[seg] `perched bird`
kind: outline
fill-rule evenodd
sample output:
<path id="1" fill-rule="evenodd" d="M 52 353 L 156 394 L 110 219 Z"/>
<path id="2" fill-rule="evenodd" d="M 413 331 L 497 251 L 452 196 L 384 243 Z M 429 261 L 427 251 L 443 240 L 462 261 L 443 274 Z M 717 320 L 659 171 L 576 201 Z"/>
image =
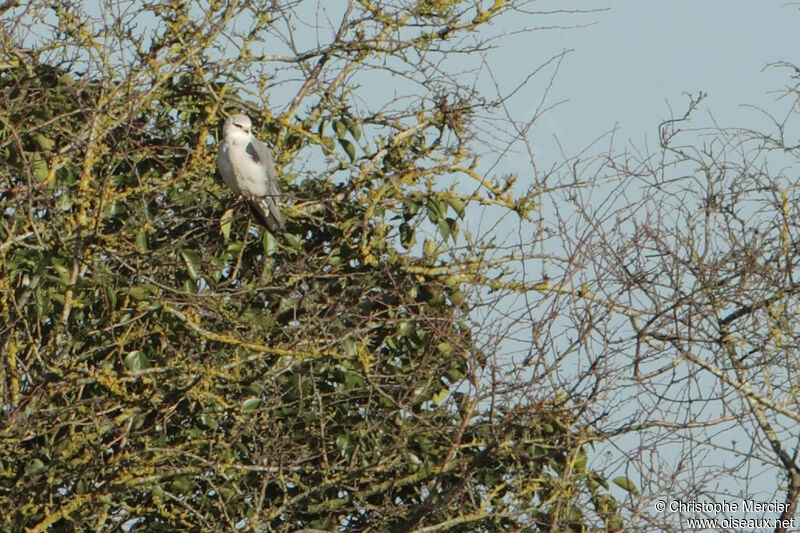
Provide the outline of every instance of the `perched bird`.
<path id="1" fill-rule="evenodd" d="M 285 228 L 278 204 L 279 192 L 271 150 L 263 143 L 254 137 L 251 130 L 252 123 L 249 117 L 243 114 L 235 114 L 227 119 L 223 126 L 223 138 L 218 150 L 217 166 L 224 181 L 232 190 L 247 200 L 259 220 L 273 233 Z"/>

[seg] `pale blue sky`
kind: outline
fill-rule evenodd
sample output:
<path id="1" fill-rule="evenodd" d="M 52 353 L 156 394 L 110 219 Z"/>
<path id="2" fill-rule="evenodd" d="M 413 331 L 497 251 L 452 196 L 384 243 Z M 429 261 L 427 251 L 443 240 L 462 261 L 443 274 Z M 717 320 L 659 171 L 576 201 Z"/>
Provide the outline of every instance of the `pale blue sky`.
<path id="1" fill-rule="evenodd" d="M 544 116 L 536 131 L 536 139 L 544 140 L 556 134 L 568 152 L 578 151 L 603 132 L 618 124 L 617 143 L 630 139 L 639 145 L 647 137 L 652 146 L 656 138 L 658 122 L 670 116 L 668 102 L 676 112 L 682 112 L 687 99 L 682 93 L 703 91 L 709 94 L 702 112 L 706 118 L 709 110 L 722 126 L 763 126 L 767 123 L 758 112 L 741 106 L 747 104 L 775 110 L 787 108 L 774 102 L 779 94 L 768 94 L 788 85 L 791 73 L 786 69 L 764 69 L 770 63 L 781 61 L 800 63 L 797 30 L 800 19 L 800 5 L 785 2 L 729 0 L 677 0 L 666 2 L 635 0 L 618 0 L 611 2 L 585 0 L 572 2 L 542 2 L 536 4 L 537 9 L 609 9 L 598 13 L 540 17 L 536 25 L 591 25 L 583 28 L 546 30 L 510 37 L 502 41 L 501 52 L 493 55 L 494 67 L 505 80 L 522 78 L 531 69 L 519 68 L 527 62 L 529 67 L 562 50 L 574 50 L 565 59 L 551 91 L 550 101 L 569 100 Z M 515 101 L 516 109 L 530 115 L 539 97 L 540 85 L 532 85 L 528 93 Z M 539 149 L 536 156 L 546 160 L 548 156 Z"/>

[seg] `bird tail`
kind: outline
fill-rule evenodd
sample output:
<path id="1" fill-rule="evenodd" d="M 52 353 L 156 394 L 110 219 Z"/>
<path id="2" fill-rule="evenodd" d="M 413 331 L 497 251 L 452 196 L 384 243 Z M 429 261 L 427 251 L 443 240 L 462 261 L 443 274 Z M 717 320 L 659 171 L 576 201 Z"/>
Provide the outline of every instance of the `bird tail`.
<path id="1" fill-rule="evenodd" d="M 259 222 L 272 232 L 278 232 L 283 230 L 285 226 L 276 199 L 270 196 L 253 198 L 249 204 L 255 216 Z"/>

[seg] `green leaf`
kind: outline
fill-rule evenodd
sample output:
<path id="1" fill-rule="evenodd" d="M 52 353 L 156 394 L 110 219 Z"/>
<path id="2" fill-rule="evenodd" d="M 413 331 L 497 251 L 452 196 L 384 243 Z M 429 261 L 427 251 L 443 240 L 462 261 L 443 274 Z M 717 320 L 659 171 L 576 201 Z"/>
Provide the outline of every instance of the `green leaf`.
<path id="1" fill-rule="evenodd" d="M 426 258 L 434 258 L 438 255 L 437 251 L 438 247 L 436 243 L 430 239 L 426 239 L 423 245 L 423 252 Z"/>
<path id="2" fill-rule="evenodd" d="M 335 140 L 329 137 L 326 137 L 321 140 L 322 144 L 321 145 L 324 154 L 328 155 L 333 153 L 335 149 Z"/>
<path id="3" fill-rule="evenodd" d="M 292 132 L 285 137 L 283 144 L 284 149 L 293 150 L 300 146 L 302 143 L 303 138 L 297 134 Z"/>
<path id="4" fill-rule="evenodd" d="M 45 464 L 40 459 L 36 458 L 28 463 L 25 467 L 24 472 L 26 476 L 31 476 L 45 469 Z"/>
<path id="5" fill-rule="evenodd" d="M 44 157 L 40 153 L 37 152 L 30 154 L 30 157 L 32 169 L 32 174 L 36 180 L 42 182 L 46 180 L 48 175 L 48 165 Z"/>
<path id="6" fill-rule="evenodd" d="M 609 532 L 615 532 L 623 530 L 624 523 L 622 518 L 619 514 L 615 514 L 605 519 L 606 527 Z"/>
<path id="7" fill-rule="evenodd" d="M 419 457 L 415 454 L 409 451 L 407 451 L 406 455 L 407 461 L 412 468 L 412 471 L 417 471 L 422 464 L 422 462 Z"/>
<path id="8" fill-rule="evenodd" d="M 343 341 L 342 346 L 342 350 L 344 354 L 350 358 L 353 358 L 357 356 L 359 351 L 360 343 L 358 340 L 352 338 L 348 338 Z"/>
<path id="9" fill-rule="evenodd" d="M 601 486 L 607 490 L 608 490 L 609 486 L 605 478 L 595 473 L 589 472 L 588 474 L 587 485 L 590 489 L 590 490 L 594 491 Z"/>
<path id="10" fill-rule="evenodd" d="M 422 203 L 418 201 L 414 198 L 406 198 L 403 204 L 403 214 L 404 220 L 408 221 L 416 215 L 422 207 Z"/>
<path id="11" fill-rule="evenodd" d="M 361 137 L 361 130 L 359 126 L 351 117 L 345 116 L 343 119 L 346 125 L 348 130 L 353 138 L 357 141 L 359 141 Z"/>
<path id="12" fill-rule="evenodd" d="M 447 213 L 449 205 L 448 201 L 445 199 L 438 199 L 436 201 L 438 208 L 438 213 L 439 211 L 441 217 L 443 217 L 447 215 Z"/>
<path id="13" fill-rule="evenodd" d="M 611 513 L 615 513 L 617 509 L 617 502 L 610 494 L 599 494 L 594 496 L 592 501 L 598 514 L 602 516 L 605 516 Z"/>
<path id="14" fill-rule="evenodd" d="M 58 275 L 63 284 L 68 284 L 71 276 L 71 272 L 63 263 L 63 258 L 59 257 L 53 257 L 51 260 L 54 269 Z"/>
<path id="15" fill-rule="evenodd" d="M 343 457 L 347 457 L 348 448 L 350 447 L 350 441 L 349 436 L 345 434 L 337 437 L 335 441 L 335 445 L 340 452 Z"/>
<path id="16" fill-rule="evenodd" d="M 149 300 L 151 296 L 157 294 L 157 290 L 154 285 L 148 284 L 143 285 L 135 286 L 128 290 L 128 294 L 133 298 L 140 301 L 145 300 Z"/>
<path id="17" fill-rule="evenodd" d="M 339 138 L 339 142 L 349 157 L 351 161 L 355 161 L 356 154 L 355 145 L 348 140 L 344 138 Z"/>
<path id="18" fill-rule="evenodd" d="M 442 235 L 447 239 L 447 236 L 451 236 L 454 243 L 456 242 L 456 238 L 458 234 L 458 224 L 456 220 L 450 217 L 448 217 L 443 220 L 439 219 L 439 226 L 441 231 L 443 225 L 443 221 L 446 227 L 446 231 L 442 231 Z"/>
<path id="19" fill-rule="evenodd" d="M 73 204 L 72 197 L 70 194 L 65 192 L 58 197 L 57 204 L 58 209 L 62 211 L 66 211 L 70 210 Z"/>
<path id="20" fill-rule="evenodd" d="M 142 254 L 148 252 L 148 235 L 146 231 L 140 231 L 136 236 L 136 247 L 138 252 Z"/>
<path id="21" fill-rule="evenodd" d="M 53 149 L 55 145 L 55 141 L 51 139 L 40 133 L 37 133 L 35 136 L 36 143 L 42 151 L 49 151 Z"/>
<path id="22" fill-rule="evenodd" d="M 149 361 L 146 355 L 140 350 L 132 350 L 125 358 L 124 363 L 127 369 L 133 371 L 138 371 L 149 367 Z"/>
<path id="23" fill-rule="evenodd" d="M 433 395 L 432 400 L 437 406 L 442 404 L 449 396 L 449 389 L 443 389 Z"/>
<path id="24" fill-rule="evenodd" d="M 198 251 L 192 250 L 181 250 L 180 254 L 183 259 L 192 280 L 197 280 L 200 274 L 201 257 Z"/>
<path id="25" fill-rule="evenodd" d="M 186 278 L 183 283 L 182 287 L 184 292 L 189 293 L 197 293 L 198 288 L 195 279 L 190 278 Z"/>
<path id="26" fill-rule="evenodd" d="M 458 216 L 458 217 L 462 219 L 464 218 L 466 203 L 459 198 L 454 197 L 450 197 L 447 201 L 450 206 L 451 206 Z"/>
<path id="27" fill-rule="evenodd" d="M 217 418 L 214 413 L 209 411 L 205 411 L 200 415 L 199 420 L 202 425 L 210 429 L 215 430 L 219 428 L 219 422 Z"/>
<path id="28" fill-rule="evenodd" d="M 271 256 L 277 251 L 278 247 L 278 241 L 275 235 L 269 231 L 265 230 L 262 236 L 262 248 L 267 256 Z"/>
<path id="29" fill-rule="evenodd" d="M 156 485 L 152 490 L 151 492 L 153 496 L 156 501 L 163 501 L 166 496 L 166 494 L 164 490 L 160 485 Z"/>
<path id="30" fill-rule="evenodd" d="M 345 385 L 350 389 L 358 389 L 362 388 L 367 384 L 363 376 L 351 371 L 346 371 L 344 375 L 345 379 Z"/>
<path id="31" fill-rule="evenodd" d="M 79 172 L 74 166 L 68 165 L 58 169 L 56 172 L 56 176 L 59 182 L 64 185 L 73 185 L 77 183 L 78 179 Z M 112 214 L 116 214 L 114 211 Z"/>
<path id="32" fill-rule="evenodd" d="M 105 288 L 111 309 L 116 309 L 118 301 L 118 296 L 116 291 L 111 286 L 107 285 Z"/>
<path id="33" fill-rule="evenodd" d="M 433 198 L 429 198 L 426 203 L 426 207 L 427 213 L 429 220 L 436 225 L 443 214 L 440 210 L 440 206 L 438 202 Z"/>
<path id="34" fill-rule="evenodd" d="M 242 403 L 242 411 L 252 411 L 258 408 L 262 404 L 262 399 L 258 397 L 250 397 Z"/>
<path id="35" fill-rule="evenodd" d="M 451 368 L 444 374 L 451 383 L 455 383 L 464 377 L 464 375 L 462 371 L 456 368 Z"/>
<path id="36" fill-rule="evenodd" d="M 450 236 L 450 226 L 447 219 L 440 218 L 437 224 L 442 235 L 445 240 Z"/>
<path id="37" fill-rule="evenodd" d="M 399 226 L 400 240 L 401 244 L 404 248 L 409 249 L 414 245 L 415 241 L 415 231 L 413 227 L 406 223 L 404 223 Z"/>
<path id="38" fill-rule="evenodd" d="M 576 471 L 584 471 L 587 463 L 587 457 L 585 453 L 580 452 L 576 458 L 573 463 L 573 469 Z"/>
<path id="39" fill-rule="evenodd" d="M 342 140 L 347 134 L 347 126 L 343 120 L 334 120 L 333 125 L 334 129 L 339 139 Z"/>
<path id="40" fill-rule="evenodd" d="M 182 493 L 180 494 L 189 492 L 192 488 L 193 484 L 189 477 L 183 476 L 179 476 L 174 479 L 171 484 L 171 487 L 175 492 Z"/>
<path id="41" fill-rule="evenodd" d="M 284 233 L 283 235 L 288 244 L 294 249 L 299 251 L 302 247 L 303 241 L 297 236 L 293 234 L 289 233 Z"/>
<path id="42" fill-rule="evenodd" d="M 220 219 L 220 230 L 223 236 L 223 242 L 227 242 L 229 239 L 233 217 L 233 208 L 225 210 Z"/>
<path id="43" fill-rule="evenodd" d="M 612 482 L 623 489 L 627 491 L 635 496 L 639 496 L 639 492 L 635 484 L 631 480 L 623 476 L 613 478 Z"/>
<path id="44" fill-rule="evenodd" d="M 447 357 L 452 353 L 454 348 L 453 347 L 449 342 L 442 342 L 437 345 L 437 349 L 443 356 Z"/>

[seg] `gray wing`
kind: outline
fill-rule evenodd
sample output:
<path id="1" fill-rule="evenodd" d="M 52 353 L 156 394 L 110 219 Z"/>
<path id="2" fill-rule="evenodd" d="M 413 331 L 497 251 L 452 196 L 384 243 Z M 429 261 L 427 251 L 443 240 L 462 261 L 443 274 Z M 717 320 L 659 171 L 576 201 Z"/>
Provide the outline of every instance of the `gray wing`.
<path id="1" fill-rule="evenodd" d="M 217 166 L 225 184 L 232 190 L 238 194 L 242 194 L 236 181 L 232 163 L 230 157 L 228 146 L 222 143 L 218 151 Z"/>
<path id="2" fill-rule="evenodd" d="M 259 219 L 273 232 L 284 229 L 284 222 L 281 215 L 278 201 L 280 194 L 276 177 L 276 173 L 271 151 L 265 144 L 255 139 L 246 146 L 245 151 L 255 164 L 263 169 L 263 194 L 251 195 L 251 204 Z"/>

